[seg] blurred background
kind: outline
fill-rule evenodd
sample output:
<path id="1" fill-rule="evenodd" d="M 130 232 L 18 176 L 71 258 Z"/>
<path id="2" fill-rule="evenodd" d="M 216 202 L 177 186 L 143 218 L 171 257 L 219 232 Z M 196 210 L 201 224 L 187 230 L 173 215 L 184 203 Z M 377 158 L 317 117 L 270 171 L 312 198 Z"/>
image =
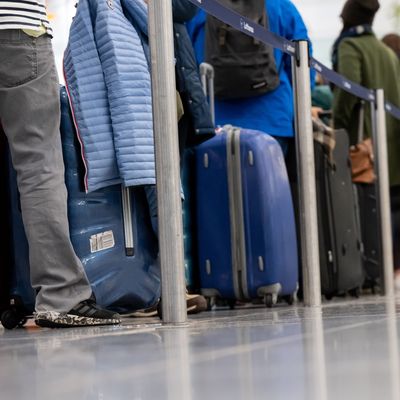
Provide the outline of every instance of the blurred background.
<path id="1" fill-rule="evenodd" d="M 339 17 L 345 1 L 341 0 L 292 0 L 299 10 L 309 30 L 309 33 L 314 45 L 314 54 L 316 58 L 331 68 L 330 55 L 330 51 L 334 41 L 338 35 L 342 27 L 340 17 Z M 374 31 L 380 39 L 386 34 L 392 32 L 400 33 L 400 1 L 392 0 L 380 0 L 381 7 L 376 17 L 374 24 Z"/>
<path id="2" fill-rule="evenodd" d="M 341 29 L 341 22 L 339 16 L 345 0 L 292 0 L 296 5 L 303 17 L 308 27 L 309 31 L 314 47 L 314 56 L 325 64 L 330 67 L 330 50 L 334 41 Z M 55 51 L 57 64 L 61 81 L 63 81 L 62 72 L 62 55 L 68 39 L 68 35 L 69 27 L 75 12 L 75 8 L 76 0 L 48 0 L 48 9 L 54 31 L 54 38 L 53 43 Z M 387 33 L 400 31 L 400 0 L 380 0 L 381 4 L 381 8 L 377 15 L 374 27 L 378 37 L 382 37 Z"/>

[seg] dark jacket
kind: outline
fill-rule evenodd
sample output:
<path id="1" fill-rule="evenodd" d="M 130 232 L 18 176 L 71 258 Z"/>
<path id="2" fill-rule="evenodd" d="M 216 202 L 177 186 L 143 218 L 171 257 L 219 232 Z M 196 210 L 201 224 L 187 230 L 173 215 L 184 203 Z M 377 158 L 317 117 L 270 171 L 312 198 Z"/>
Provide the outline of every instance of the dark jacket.
<path id="1" fill-rule="evenodd" d="M 357 37 L 347 38 L 341 42 L 338 48 L 338 72 L 347 78 L 370 89 L 384 88 L 386 99 L 399 108 L 400 104 L 400 65 L 396 55 L 372 34 Z M 340 89 L 336 88 L 334 92 L 334 103 L 333 107 L 335 128 L 345 128 L 349 133 L 351 145 L 356 143 L 359 123 L 358 113 L 359 101 L 356 97 Z M 387 113 L 387 131 L 389 164 L 390 182 L 391 186 L 400 185 L 400 122 Z M 372 133 L 370 110 L 368 105 L 364 117 L 364 131 L 366 137 L 370 137 Z"/>
<path id="2" fill-rule="evenodd" d="M 186 116 L 184 117 L 189 120 L 188 144 L 197 144 L 212 137 L 215 133 L 214 127 L 211 118 L 209 107 L 203 92 L 199 75 L 198 68 L 193 47 L 184 23 L 194 17 L 198 8 L 187 0 L 173 0 L 174 38 L 176 65 L 177 88 L 181 96 Z"/>

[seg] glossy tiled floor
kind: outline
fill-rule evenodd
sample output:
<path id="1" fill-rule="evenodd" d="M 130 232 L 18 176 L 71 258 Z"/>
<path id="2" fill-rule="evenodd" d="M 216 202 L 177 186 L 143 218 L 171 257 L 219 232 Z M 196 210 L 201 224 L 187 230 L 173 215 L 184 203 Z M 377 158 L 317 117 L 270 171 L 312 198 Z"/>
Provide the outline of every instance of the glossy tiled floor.
<path id="1" fill-rule="evenodd" d="M 115 328 L 88 328 L 56 331 L 32 328 L 5 332 L 0 327 L 0 398 L 6 400 L 61 400 L 65 399 L 116 400 L 120 399 L 139 400 L 257 399 L 290 400 L 369 400 L 400 400 L 399 322 L 400 307 L 379 298 L 368 298 L 360 301 L 330 303 L 319 310 L 279 307 L 270 311 L 264 308 L 205 313 L 191 319 L 187 328 L 174 329 L 161 327 L 157 319 L 143 320 L 126 320 L 123 326 Z"/>

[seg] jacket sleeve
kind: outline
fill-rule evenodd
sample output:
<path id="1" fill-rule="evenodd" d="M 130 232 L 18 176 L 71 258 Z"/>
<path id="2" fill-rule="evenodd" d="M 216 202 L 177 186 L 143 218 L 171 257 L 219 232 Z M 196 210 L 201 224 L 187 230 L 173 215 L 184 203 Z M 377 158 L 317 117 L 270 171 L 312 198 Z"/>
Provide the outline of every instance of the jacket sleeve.
<path id="1" fill-rule="evenodd" d="M 353 82 L 361 84 L 361 73 L 362 63 L 361 54 L 351 41 L 345 39 L 340 45 L 338 51 L 338 73 L 344 76 Z M 334 92 L 334 101 L 333 105 L 334 119 L 334 125 L 337 130 L 343 128 L 348 129 L 351 124 L 351 120 L 354 114 L 354 110 L 359 101 L 356 97 L 345 91 L 338 88 L 336 88 Z"/>
<path id="2" fill-rule="evenodd" d="M 173 14 L 173 19 L 175 23 L 182 23 L 186 22 L 190 20 L 196 15 L 198 8 L 193 4 L 187 0 L 172 0 Z"/>

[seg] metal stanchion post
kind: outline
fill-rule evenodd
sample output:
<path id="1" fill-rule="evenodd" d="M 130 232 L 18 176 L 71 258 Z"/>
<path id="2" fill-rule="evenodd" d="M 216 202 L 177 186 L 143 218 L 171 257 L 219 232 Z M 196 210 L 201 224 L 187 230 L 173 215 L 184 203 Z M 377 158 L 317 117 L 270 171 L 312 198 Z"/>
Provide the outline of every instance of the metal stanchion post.
<path id="1" fill-rule="evenodd" d="M 383 281 L 384 288 L 383 292 L 386 296 L 390 297 L 394 296 L 394 282 L 392 230 L 391 221 L 390 196 L 388 159 L 387 142 L 386 117 L 384 94 L 382 88 L 376 91 L 375 123 L 376 121 L 376 139 L 374 144 L 375 152 L 375 156 L 378 184 L 378 191 L 380 210 L 380 222 L 384 280 Z"/>
<path id="2" fill-rule="evenodd" d="M 303 282 L 304 302 L 306 306 L 321 306 L 321 287 L 319 253 L 317 207 L 314 148 L 311 109 L 311 91 L 309 57 L 309 46 L 307 41 L 299 41 L 297 45 L 297 56 L 293 63 L 294 101 L 295 105 L 296 139 L 298 174 L 299 202 L 301 252 L 302 256 Z"/>
<path id="3" fill-rule="evenodd" d="M 179 325 L 187 322 L 187 315 L 185 295 L 184 259 L 180 176 L 179 165 L 178 136 L 177 119 L 176 93 L 172 15 L 172 5 L 171 0 L 149 1 L 149 30 L 151 58 L 154 126 L 156 157 L 159 230 L 159 238 L 162 284 L 162 303 L 163 323 Z"/>

